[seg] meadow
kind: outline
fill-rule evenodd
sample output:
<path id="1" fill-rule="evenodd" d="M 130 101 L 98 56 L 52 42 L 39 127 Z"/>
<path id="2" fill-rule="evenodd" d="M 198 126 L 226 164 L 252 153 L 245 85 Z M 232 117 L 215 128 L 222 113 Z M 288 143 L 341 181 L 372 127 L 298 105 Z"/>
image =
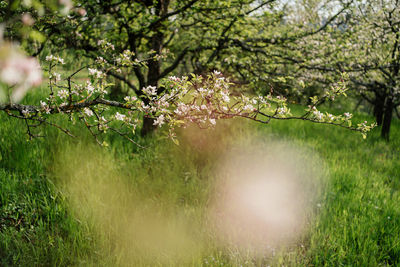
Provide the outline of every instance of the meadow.
<path id="1" fill-rule="evenodd" d="M 76 140 L 52 128 L 44 128 L 45 138 L 27 140 L 24 122 L 1 114 L 0 138 L 0 265 L 5 266 L 398 266 L 400 262 L 400 124 L 397 119 L 393 122 L 390 142 L 381 140 L 378 129 L 373 130 L 365 140 L 358 134 L 338 127 L 318 125 L 300 121 L 274 121 L 266 126 L 242 120 L 218 123 L 216 130 L 188 130 L 189 134 L 182 131 L 179 145 L 157 134 L 147 139 L 136 137 L 136 141 L 147 148 L 142 149 L 111 133 L 107 137 L 108 147 L 98 147 L 89 134 L 76 125 L 70 127 L 80 135 Z M 219 243 L 209 231 L 208 211 L 216 179 L 216 170 L 224 152 L 238 145 L 245 146 L 259 141 L 267 147 L 272 142 L 286 143 L 306 151 L 304 161 L 320 171 L 316 199 L 311 208 L 305 231 L 287 246 L 277 248 L 271 253 L 256 256 Z M 31 94 L 24 100 L 28 103 L 38 101 L 36 94 Z M 361 114 L 354 117 L 359 121 L 372 118 Z M 55 118 L 61 123 L 67 123 L 64 118 Z"/>

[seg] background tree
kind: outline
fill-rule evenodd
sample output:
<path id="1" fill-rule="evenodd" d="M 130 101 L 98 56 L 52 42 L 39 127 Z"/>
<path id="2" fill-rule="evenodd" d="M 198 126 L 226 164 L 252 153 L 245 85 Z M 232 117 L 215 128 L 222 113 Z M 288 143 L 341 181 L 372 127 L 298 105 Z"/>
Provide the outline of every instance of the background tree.
<path id="1" fill-rule="evenodd" d="M 325 30 L 298 40 L 280 57 L 303 70 L 301 75 L 308 84 L 316 81 L 324 85 L 332 83 L 344 72 L 348 73 L 351 81 L 350 87 L 357 98 L 366 100 L 373 108 L 373 112 L 378 125 L 382 126 L 380 135 L 388 140 L 393 113 L 399 104 L 398 78 L 399 74 L 399 1 L 352 1 L 343 6 L 343 13 Z M 312 11 L 314 9 L 306 9 Z"/>

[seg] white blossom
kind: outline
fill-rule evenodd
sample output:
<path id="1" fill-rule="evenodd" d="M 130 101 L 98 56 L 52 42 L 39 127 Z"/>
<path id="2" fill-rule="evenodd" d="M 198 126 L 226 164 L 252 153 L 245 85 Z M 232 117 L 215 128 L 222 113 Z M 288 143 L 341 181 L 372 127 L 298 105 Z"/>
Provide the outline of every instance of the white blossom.
<path id="1" fill-rule="evenodd" d="M 84 113 L 89 117 L 93 116 L 94 114 L 92 110 L 86 107 L 85 109 L 84 107 Z"/>
<path id="2" fill-rule="evenodd" d="M 51 111 L 46 102 L 45 102 L 41 100 L 40 101 L 40 105 L 42 109 L 47 113 L 45 114 L 50 114 L 50 110 Z"/>
<path id="3" fill-rule="evenodd" d="M 52 76 L 54 77 L 56 82 L 60 81 L 61 79 L 61 74 L 54 72 Z"/>
<path id="4" fill-rule="evenodd" d="M 58 96 L 62 99 L 66 99 L 68 96 L 68 91 L 64 89 L 63 89 L 58 92 Z"/>
<path id="5" fill-rule="evenodd" d="M 254 106 L 250 104 L 248 104 L 244 106 L 243 109 L 245 111 L 250 111 L 248 112 L 254 111 Z"/>
<path id="6" fill-rule="evenodd" d="M 123 121 L 124 121 L 126 116 L 127 115 L 121 114 L 118 112 L 116 112 L 115 117 L 116 120 Z"/>
<path id="7" fill-rule="evenodd" d="M 230 99 L 227 93 L 223 92 L 221 92 L 221 96 L 223 101 L 227 103 L 231 102 L 230 101 Z"/>
<path id="8" fill-rule="evenodd" d="M 60 58 L 62 57 L 51 55 L 45 57 L 46 61 L 58 63 L 65 64 L 64 59 Z"/>
<path id="9" fill-rule="evenodd" d="M 162 114 L 156 118 L 156 121 L 155 119 L 153 125 L 158 125 L 160 128 L 165 122 L 165 118 L 163 114 Z"/>
<path id="10" fill-rule="evenodd" d="M 169 80 L 178 82 L 179 80 L 180 82 L 180 78 L 175 76 L 171 76 L 170 75 Z"/>
<path id="11" fill-rule="evenodd" d="M 89 74 L 89 75 L 94 76 L 97 78 L 102 78 L 104 75 L 102 71 L 92 68 L 88 68 Z"/>
<path id="12" fill-rule="evenodd" d="M 89 94 L 93 93 L 95 89 L 89 80 L 88 82 L 87 80 L 86 89 L 87 90 Z"/>
<path id="13" fill-rule="evenodd" d="M 324 118 L 324 114 L 317 110 L 313 111 L 314 116 L 319 120 L 322 120 Z"/>
<path id="14" fill-rule="evenodd" d="M 23 14 L 21 19 L 24 24 L 28 26 L 32 26 L 33 25 L 35 21 L 29 13 L 25 13 Z"/>
<path id="15" fill-rule="evenodd" d="M 105 59 L 103 57 L 99 56 L 98 58 L 97 56 L 96 63 L 102 64 L 100 63 L 106 63 Z"/>
<path id="16" fill-rule="evenodd" d="M 189 106 L 183 103 L 178 103 L 177 107 L 174 112 L 178 115 L 180 116 L 184 115 L 190 110 Z"/>
<path id="17" fill-rule="evenodd" d="M 347 112 L 345 113 L 344 114 L 344 115 L 346 119 L 350 119 L 352 116 L 353 115 Z"/>
<path id="18" fill-rule="evenodd" d="M 150 96 L 158 95 L 157 94 L 157 88 L 154 86 L 149 86 L 145 88 L 143 88 L 143 92 Z"/>
<path id="19" fill-rule="evenodd" d="M 137 97 L 135 96 L 127 96 L 123 99 L 127 102 L 133 102 L 137 100 Z"/>
<path id="20" fill-rule="evenodd" d="M 285 107 L 280 107 L 279 109 L 278 107 L 277 114 L 280 115 L 285 115 L 287 111 Z"/>
<path id="21" fill-rule="evenodd" d="M 220 71 L 214 70 L 214 72 L 213 73 L 218 76 L 219 75 L 221 75 L 221 72 Z"/>

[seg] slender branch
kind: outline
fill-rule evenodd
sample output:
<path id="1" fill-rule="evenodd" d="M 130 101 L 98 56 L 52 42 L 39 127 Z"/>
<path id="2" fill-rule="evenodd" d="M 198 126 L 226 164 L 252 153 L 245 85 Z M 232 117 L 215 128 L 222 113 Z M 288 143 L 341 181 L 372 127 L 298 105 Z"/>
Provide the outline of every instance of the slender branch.
<path id="1" fill-rule="evenodd" d="M 87 107 L 95 106 L 100 104 L 113 107 L 116 107 L 129 110 L 136 110 L 136 108 L 132 106 L 116 101 L 103 99 L 98 97 L 97 99 L 74 103 L 67 105 L 63 105 L 56 108 L 50 107 L 49 113 L 54 114 L 64 112 L 69 112 Z M 26 105 L 15 103 L 10 103 L 6 104 L 0 104 L 0 111 L 17 111 L 23 114 L 35 114 L 35 115 L 41 111 L 41 107 L 33 105 Z"/>
<path id="2" fill-rule="evenodd" d="M 131 82 L 123 76 L 118 74 L 114 72 L 111 72 L 111 71 L 107 73 L 114 77 L 121 81 L 122 81 L 128 85 L 131 89 L 133 89 L 136 94 L 140 94 L 141 91 Z"/>
<path id="3" fill-rule="evenodd" d="M 146 28 L 151 29 L 156 25 L 164 20 L 168 19 L 170 17 L 178 14 L 185 11 L 186 10 L 192 6 L 197 2 L 200 0 L 193 0 L 191 1 L 182 7 L 172 12 L 167 13 L 164 15 L 160 17 L 151 23 L 150 24 L 150 25 Z"/>
<path id="4" fill-rule="evenodd" d="M 107 128 L 110 129 L 110 130 L 115 132 L 132 143 L 143 149 L 147 148 L 139 144 L 131 138 L 128 135 L 128 134 L 123 133 L 116 129 L 111 127 Z"/>
<path id="5" fill-rule="evenodd" d="M 176 68 L 181 61 L 185 56 L 189 50 L 187 47 L 177 56 L 177 57 L 172 64 L 163 70 L 159 76 L 160 79 L 166 76 L 167 75 Z"/>
<path id="6" fill-rule="evenodd" d="M 342 124 L 326 121 L 320 121 L 305 117 L 301 116 L 300 117 L 296 116 L 284 117 L 276 117 L 276 113 L 275 115 L 269 115 L 265 113 L 259 111 L 258 113 L 263 116 L 268 118 L 268 120 L 264 121 L 256 118 L 240 114 L 237 115 L 237 116 L 245 118 L 256 121 L 262 123 L 267 124 L 269 123 L 271 119 L 278 120 L 299 120 L 308 121 L 314 123 L 325 124 L 337 126 L 348 129 L 354 131 L 361 131 L 356 128 Z"/>

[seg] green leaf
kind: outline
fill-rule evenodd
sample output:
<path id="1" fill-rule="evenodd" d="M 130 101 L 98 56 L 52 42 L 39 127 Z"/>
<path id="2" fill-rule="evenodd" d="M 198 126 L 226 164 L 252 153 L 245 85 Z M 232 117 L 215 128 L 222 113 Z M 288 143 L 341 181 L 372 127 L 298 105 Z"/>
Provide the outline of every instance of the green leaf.
<path id="1" fill-rule="evenodd" d="M 35 30 L 32 30 L 30 33 L 30 38 L 34 40 L 42 43 L 43 42 L 46 40 L 46 37 L 41 33 Z"/>

